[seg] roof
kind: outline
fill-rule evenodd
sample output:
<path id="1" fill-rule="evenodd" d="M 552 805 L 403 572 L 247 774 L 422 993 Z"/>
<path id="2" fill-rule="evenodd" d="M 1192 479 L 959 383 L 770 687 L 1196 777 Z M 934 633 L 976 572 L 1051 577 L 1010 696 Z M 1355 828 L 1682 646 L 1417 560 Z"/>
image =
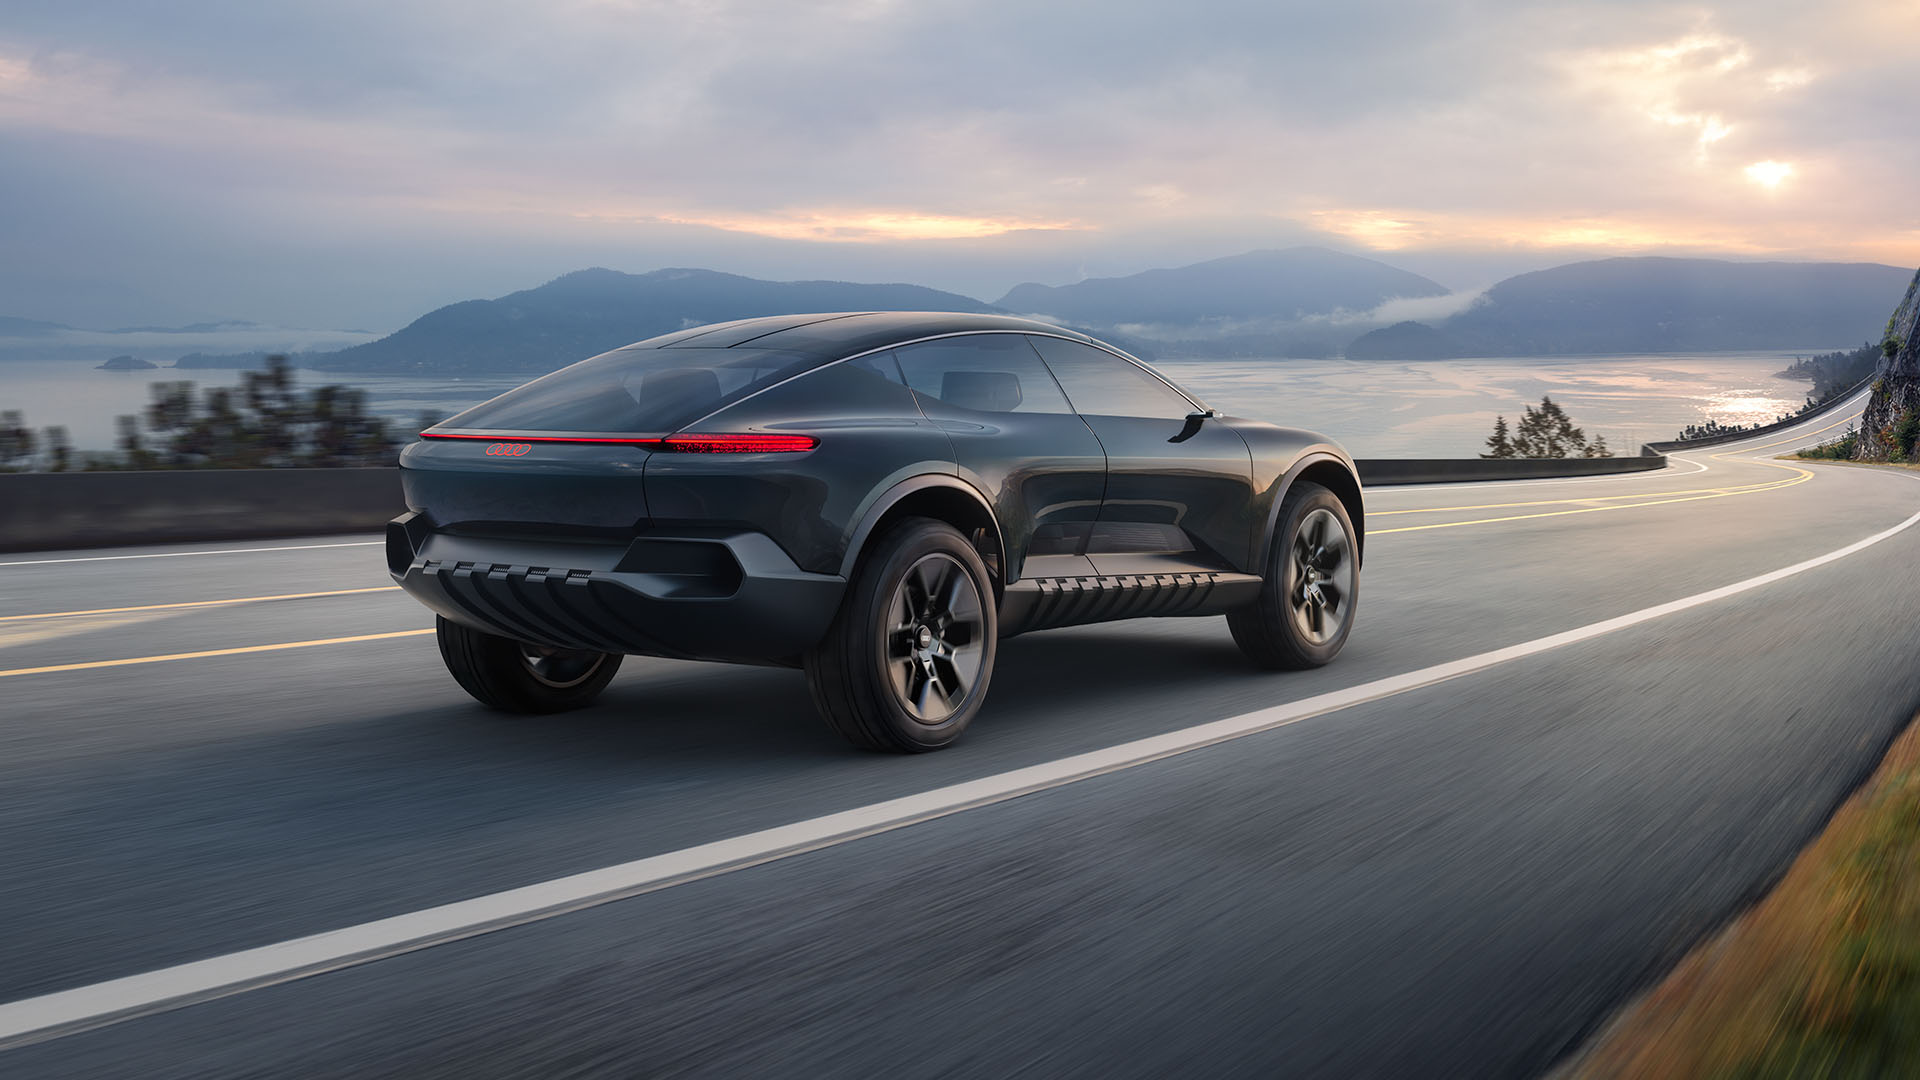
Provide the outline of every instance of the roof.
<path id="1" fill-rule="evenodd" d="M 757 349 L 772 349 L 812 355 L 824 361 L 911 340 L 944 334 L 986 331 L 1046 333 L 1083 341 L 1093 341 L 1086 335 L 1036 320 L 1000 315 L 942 312 L 846 312 L 782 315 L 740 320 L 687 329 L 630 345 L 628 349 L 667 348 L 729 348 L 748 344 Z"/>

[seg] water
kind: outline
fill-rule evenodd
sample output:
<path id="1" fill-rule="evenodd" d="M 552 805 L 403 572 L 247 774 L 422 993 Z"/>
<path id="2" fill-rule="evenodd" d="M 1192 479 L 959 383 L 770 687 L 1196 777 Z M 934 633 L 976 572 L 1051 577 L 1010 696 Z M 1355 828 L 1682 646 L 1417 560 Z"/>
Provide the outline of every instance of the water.
<path id="1" fill-rule="evenodd" d="M 1636 453 L 1640 443 L 1674 438 L 1683 427 L 1712 420 L 1725 424 L 1768 422 L 1803 405 L 1812 384 L 1775 375 L 1807 350 L 1762 352 L 1453 360 L 1397 364 L 1324 360 L 1175 360 L 1157 364 L 1168 375 L 1222 411 L 1324 432 L 1361 457 L 1471 457 L 1479 454 L 1499 415 L 1516 422 L 1523 407 L 1550 395 L 1589 436 L 1602 435 L 1615 453 Z"/>
<path id="2" fill-rule="evenodd" d="M 1298 359 L 1170 360 L 1158 366 L 1211 404 L 1230 413 L 1315 429 L 1333 436 L 1359 457 L 1456 457 L 1477 455 L 1498 414 L 1515 421 L 1523 406 L 1551 394 L 1589 435 L 1602 434 L 1616 453 L 1634 453 L 1641 442 L 1672 438 L 1685 425 L 1713 420 L 1729 425 L 1767 421 L 1802 404 L 1811 384 L 1775 375 L 1806 350 L 1668 355 L 1471 359 L 1400 364 Z M 29 427 L 65 424 L 77 449 L 109 449 L 114 441 L 114 416 L 143 410 L 153 382 L 186 378 L 203 387 L 238 383 L 239 373 L 220 370 L 94 371 L 95 360 L 18 360 L 0 363 L 0 409 L 21 409 Z M 298 371 L 302 387 L 338 381 L 367 390 L 371 410 L 410 426 L 422 410 L 448 415 L 518 385 L 526 376 L 437 377 Z"/>

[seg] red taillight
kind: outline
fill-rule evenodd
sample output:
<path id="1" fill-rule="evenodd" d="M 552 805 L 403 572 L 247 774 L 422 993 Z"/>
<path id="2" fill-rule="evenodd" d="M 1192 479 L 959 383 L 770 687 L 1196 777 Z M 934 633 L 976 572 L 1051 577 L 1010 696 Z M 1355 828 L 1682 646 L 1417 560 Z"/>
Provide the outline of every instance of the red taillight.
<path id="1" fill-rule="evenodd" d="M 419 433 L 421 438 L 481 440 L 497 443 L 555 443 L 633 445 L 656 451 L 702 453 L 804 452 L 816 448 L 820 441 L 812 436 L 793 434 L 728 433 L 724 434 L 680 434 L 663 437 L 628 438 L 616 437 L 512 435 L 449 433 L 424 431 Z"/>
<path id="2" fill-rule="evenodd" d="M 654 447 L 662 440 L 655 438 L 546 436 L 517 434 L 513 435 L 449 433 L 421 431 L 419 437 L 425 439 L 457 439 L 496 442 L 509 441 L 519 443 L 533 442 L 587 444 L 612 444 Z"/>
<path id="3" fill-rule="evenodd" d="M 812 436 L 793 434 L 730 433 L 726 434 L 679 434 L 668 436 L 661 440 L 660 450 L 690 453 L 802 452 L 814 449 L 820 441 Z"/>

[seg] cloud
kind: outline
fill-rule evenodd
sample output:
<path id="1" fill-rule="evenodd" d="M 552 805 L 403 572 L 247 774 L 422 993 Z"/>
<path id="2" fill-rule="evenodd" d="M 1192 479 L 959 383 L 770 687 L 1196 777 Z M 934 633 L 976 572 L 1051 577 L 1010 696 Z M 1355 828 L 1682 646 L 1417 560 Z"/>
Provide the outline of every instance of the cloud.
<path id="1" fill-rule="evenodd" d="M 1920 142 L 1887 138 L 1920 90 L 1920 23 L 1907 5 L 1722 0 L 1683 8 L 1655 1 L 1208 3 L 1181 20 L 1142 0 L 1036 6 L 1012 0 L 753 2 L 746 0 L 422 0 L 59 4 L 26 0 L 0 10 L 0 155 L 17 170 L 8 193 L 47 213 L 0 282 L 11 290 L 31 266 L 76 279 L 110 268 L 159 309 L 198 295 L 220 315 L 248 315 L 271 293 L 282 321 L 359 321 L 316 309 L 361 288 L 363 309 L 398 310 L 392 289 L 475 280 L 473 255 L 534 280 L 584 255 L 630 269 L 732 258 L 727 270 L 814 276 L 841 267 L 988 293 L 1046 273 L 1119 273 L 1246 250 L 1284 235 L 1399 256 L 1502 253 L 1520 260 L 1650 250 L 1920 261 L 1909 198 Z M 1793 182 L 1763 189 L 1742 170 L 1763 160 L 1793 163 Z M 312 278 L 266 266 L 361 267 L 320 290 Z M 181 246 L 182 221 L 202 226 Z"/>

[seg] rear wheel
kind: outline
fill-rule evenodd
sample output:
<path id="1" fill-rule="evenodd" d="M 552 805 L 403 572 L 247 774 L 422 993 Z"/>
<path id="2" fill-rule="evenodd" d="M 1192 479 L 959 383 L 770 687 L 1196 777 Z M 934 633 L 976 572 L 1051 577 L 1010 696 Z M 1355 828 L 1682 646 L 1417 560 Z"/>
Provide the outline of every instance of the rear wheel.
<path id="1" fill-rule="evenodd" d="M 617 672 L 622 655 L 537 646 L 485 633 L 438 616 L 436 626 L 438 645 L 446 666 L 460 686 L 481 703 L 498 710 L 534 714 L 554 713 L 587 706 L 599 695 Z"/>
<path id="2" fill-rule="evenodd" d="M 1276 669 L 1299 669 L 1325 665 L 1340 651 L 1351 629 L 1358 593 L 1358 561 L 1354 530 L 1344 505 L 1328 488 L 1302 481 L 1288 490 L 1279 512 L 1273 545 L 1263 568 L 1264 583 L 1256 601 L 1227 616 L 1233 638 L 1247 656 L 1261 666 Z"/>
<path id="3" fill-rule="evenodd" d="M 942 521 L 910 517 L 892 528 L 863 555 L 837 617 L 822 643 L 805 658 L 806 675 L 817 709 L 833 728 L 857 746 L 877 751 L 920 752 L 941 748 L 956 740 L 980 709 L 991 677 L 997 640 L 997 616 L 985 563 L 965 537 Z"/>

